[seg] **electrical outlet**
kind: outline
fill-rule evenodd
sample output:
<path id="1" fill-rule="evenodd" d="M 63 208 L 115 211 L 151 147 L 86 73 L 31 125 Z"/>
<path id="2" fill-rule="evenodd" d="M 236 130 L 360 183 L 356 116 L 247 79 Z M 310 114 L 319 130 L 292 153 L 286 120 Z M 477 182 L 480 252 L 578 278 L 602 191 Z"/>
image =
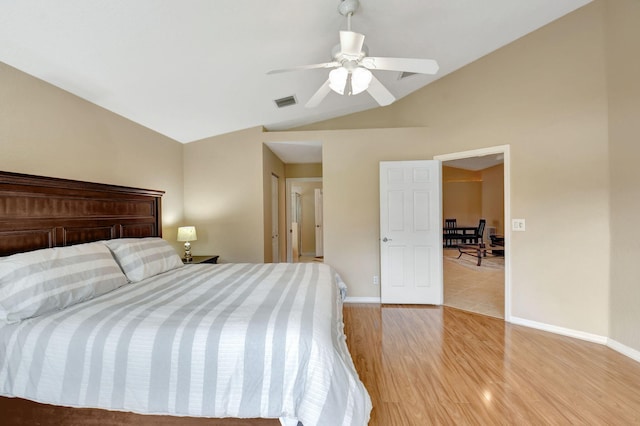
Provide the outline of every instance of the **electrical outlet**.
<path id="1" fill-rule="evenodd" d="M 525 231 L 525 219 L 512 219 L 512 230 L 515 231 Z"/>
<path id="2" fill-rule="evenodd" d="M 374 275 L 373 278 L 373 284 L 375 285 L 379 285 L 379 277 L 378 275 Z"/>

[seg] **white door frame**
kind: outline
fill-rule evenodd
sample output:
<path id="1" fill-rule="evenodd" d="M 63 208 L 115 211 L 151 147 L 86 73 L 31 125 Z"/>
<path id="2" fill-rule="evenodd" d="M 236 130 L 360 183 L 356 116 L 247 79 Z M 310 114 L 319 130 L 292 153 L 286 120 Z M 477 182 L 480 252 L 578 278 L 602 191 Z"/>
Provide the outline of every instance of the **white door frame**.
<path id="1" fill-rule="evenodd" d="M 280 236 L 279 215 L 279 177 L 273 173 L 271 176 L 271 228 L 272 248 L 272 263 L 280 263 L 280 247 L 279 240 Z"/>
<path id="2" fill-rule="evenodd" d="M 315 249 L 315 257 L 324 257 L 324 237 L 323 207 L 323 188 L 315 188 L 314 192 L 315 208 L 315 236 L 316 240 Z"/>
<path id="3" fill-rule="evenodd" d="M 310 178 L 286 178 L 285 182 L 286 202 L 286 232 L 287 236 L 286 240 L 287 244 L 287 262 L 290 263 L 292 262 L 292 257 L 291 234 L 290 230 L 291 218 L 292 215 L 291 212 L 292 207 L 291 202 L 291 190 L 295 183 L 300 182 L 323 182 L 323 177 L 312 177 Z"/>
<path id="4" fill-rule="evenodd" d="M 505 299 L 504 314 L 506 322 L 511 322 L 511 226 L 510 191 L 510 145 L 501 145 L 497 146 L 434 156 L 434 159 L 444 162 L 452 160 L 496 154 L 503 154 L 504 174 L 504 227 L 505 245 L 504 249 L 505 267 Z"/>

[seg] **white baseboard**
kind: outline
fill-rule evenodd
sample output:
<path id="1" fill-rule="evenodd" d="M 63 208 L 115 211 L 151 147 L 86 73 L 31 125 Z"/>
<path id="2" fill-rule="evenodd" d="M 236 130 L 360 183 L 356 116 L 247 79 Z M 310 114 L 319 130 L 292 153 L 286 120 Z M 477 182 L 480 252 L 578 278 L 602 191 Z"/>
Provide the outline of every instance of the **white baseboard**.
<path id="1" fill-rule="evenodd" d="M 640 351 L 634 349 L 624 345 L 612 339 L 608 339 L 607 344 L 608 347 L 640 363 Z"/>
<path id="2" fill-rule="evenodd" d="M 511 323 L 545 331 L 574 338 L 604 345 L 607 345 L 608 337 L 566 328 L 552 325 L 529 320 L 512 316 L 511 315 L 510 321 Z"/>
<path id="3" fill-rule="evenodd" d="M 380 302 L 380 298 L 378 297 L 349 297 L 349 296 L 345 298 L 344 303 L 374 303 L 379 304 Z"/>

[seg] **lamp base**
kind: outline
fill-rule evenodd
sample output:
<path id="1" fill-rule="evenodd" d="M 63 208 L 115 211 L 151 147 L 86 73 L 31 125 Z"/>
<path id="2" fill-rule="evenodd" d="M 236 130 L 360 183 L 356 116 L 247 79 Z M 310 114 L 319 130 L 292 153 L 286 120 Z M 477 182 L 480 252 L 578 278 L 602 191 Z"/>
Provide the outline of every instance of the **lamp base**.
<path id="1" fill-rule="evenodd" d="M 184 244 L 185 249 L 184 258 L 185 262 L 190 262 L 192 261 L 192 257 L 191 248 L 190 242 L 185 242 L 185 246 Z"/>

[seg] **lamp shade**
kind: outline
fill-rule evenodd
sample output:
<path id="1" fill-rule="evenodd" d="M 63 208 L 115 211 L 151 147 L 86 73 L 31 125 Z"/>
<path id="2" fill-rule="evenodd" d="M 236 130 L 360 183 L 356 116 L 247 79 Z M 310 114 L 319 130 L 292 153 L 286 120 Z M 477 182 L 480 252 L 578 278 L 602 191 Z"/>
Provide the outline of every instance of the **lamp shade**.
<path id="1" fill-rule="evenodd" d="M 178 232 L 177 241 L 193 241 L 197 240 L 197 236 L 195 227 L 193 226 L 187 226 L 183 227 L 178 227 Z"/>

